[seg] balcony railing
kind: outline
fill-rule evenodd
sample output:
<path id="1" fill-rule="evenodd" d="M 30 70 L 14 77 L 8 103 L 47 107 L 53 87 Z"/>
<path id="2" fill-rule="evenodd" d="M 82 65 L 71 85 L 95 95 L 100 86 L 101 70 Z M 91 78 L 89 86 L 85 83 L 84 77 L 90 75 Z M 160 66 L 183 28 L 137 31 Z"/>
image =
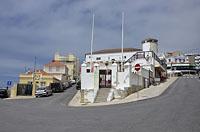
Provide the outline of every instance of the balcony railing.
<path id="1" fill-rule="evenodd" d="M 162 67 L 166 69 L 167 67 L 167 65 L 164 61 L 160 60 L 158 56 L 152 51 L 140 51 L 138 52 L 128 59 L 125 63 L 128 62 L 132 62 L 136 60 L 137 59 L 142 59 L 143 58 L 147 60 L 148 61 L 150 57 L 154 58 Z"/>

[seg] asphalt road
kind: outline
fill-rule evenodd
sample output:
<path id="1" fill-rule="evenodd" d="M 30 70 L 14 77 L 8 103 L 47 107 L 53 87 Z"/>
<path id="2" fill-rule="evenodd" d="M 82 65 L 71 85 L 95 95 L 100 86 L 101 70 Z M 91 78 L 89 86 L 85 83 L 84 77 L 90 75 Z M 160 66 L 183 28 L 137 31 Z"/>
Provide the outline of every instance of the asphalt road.
<path id="1" fill-rule="evenodd" d="M 172 84 L 166 92 L 160 96 L 152 99 L 130 103 L 117 105 L 95 107 L 79 108 L 69 107 L 65 105 L 73 96 L 76 92 L 75 88 L 70 88 L 63 93 L 55 94 L 54 96 L 46 98 L 29 99 L 23 100 L 0 100 L 0 132 L 81 132 L 145 132 L 200 132 L 200 79 L 180 78 L 173 84 Z"/>

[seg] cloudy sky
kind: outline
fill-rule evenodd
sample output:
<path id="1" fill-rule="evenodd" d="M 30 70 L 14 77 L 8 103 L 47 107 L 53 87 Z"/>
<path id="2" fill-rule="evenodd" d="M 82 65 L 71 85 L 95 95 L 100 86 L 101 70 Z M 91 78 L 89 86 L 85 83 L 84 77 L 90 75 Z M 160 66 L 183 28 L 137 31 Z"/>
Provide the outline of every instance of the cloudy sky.
<path id="1" fill-rule="evenodd" d="M 141 48 L 141 41 L 146 38 L 151 37 L 155 38 L 159 40 L 159 48 L 161 52 L 164 52 L 174 50 L 182 50 L 186 52 L 197 50 L 199 51 L 200 43 L 200 1 L 198 0 L 0 0 L 0 82 L 0 86 L 7 81 L 5 80 L 17 80 L 18 74 L 25 71 L 25 67 L 33 68 L 35 55 L 37 58 L 37 68 L 42 67 L 43 64 L 47 63 L 52 59 L 55 52 L 59 52 L 64 55 L 66 54 L 73 53 L 83 60 L 84 54 L 89 51 L 90 45 L 92 12 L 95 12 L 95 27 L 94 50 L 109 48 L 119 48 L 121 41 L 121 33 L 120 29 L 121 19 L 121 12 L 125 12 L 125 18 L 124 33 L 125 37 L 124 47 Z"/>

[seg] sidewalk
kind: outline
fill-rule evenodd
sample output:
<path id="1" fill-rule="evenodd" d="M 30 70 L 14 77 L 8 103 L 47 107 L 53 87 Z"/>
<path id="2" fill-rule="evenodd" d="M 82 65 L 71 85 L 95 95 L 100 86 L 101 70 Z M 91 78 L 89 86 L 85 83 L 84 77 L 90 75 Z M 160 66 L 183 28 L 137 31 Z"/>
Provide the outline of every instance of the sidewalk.
<path id="1" fill-rule="evenodd" d="M 32 99 L 36 97 L 30 96 L 17 96 L 15 97 L 5 98 L 5 100 L 20 99 Z"/>
<path id="2" fill-rule="evenodd" d="M 177 77 L 172 77 L 168 79 L 167 80 L 167 81 L 156 86 L 151 86 L 148 88 L 146 88 L 142 90 L 137 93 L 137 92 L 130 95 L 123 99 L 119 100 L 120 99 L 115 99 L 110 102 L 95 103 L 83 104 L 80 103 L 80 91 L 78 91 L 71 101 L 70 101 L 68 105 L 70 106 L 77 107 L 82 107 L 93 106 L 97 106 L 110 105 L 126 103 L 142 100 L 151 98 L 156 97 L 162 94 L 172 83 L 176 81 Z"/>

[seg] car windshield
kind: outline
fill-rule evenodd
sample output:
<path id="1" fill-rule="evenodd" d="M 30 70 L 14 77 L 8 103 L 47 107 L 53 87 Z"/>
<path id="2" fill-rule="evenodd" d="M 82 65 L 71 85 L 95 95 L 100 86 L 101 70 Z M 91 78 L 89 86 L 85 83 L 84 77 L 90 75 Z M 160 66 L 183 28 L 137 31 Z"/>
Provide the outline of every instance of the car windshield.
<path id="1" fill-rule="evenodd" d="M 43 87 L 39 87 L 41 88 L 37 88 L 37 90 L 45 90 L 47 88 Z"/>
<path id="2" fill-rule="evenodd" d="M 0 89 L 0 91 L 5 91 L 7 89 Z"/>

